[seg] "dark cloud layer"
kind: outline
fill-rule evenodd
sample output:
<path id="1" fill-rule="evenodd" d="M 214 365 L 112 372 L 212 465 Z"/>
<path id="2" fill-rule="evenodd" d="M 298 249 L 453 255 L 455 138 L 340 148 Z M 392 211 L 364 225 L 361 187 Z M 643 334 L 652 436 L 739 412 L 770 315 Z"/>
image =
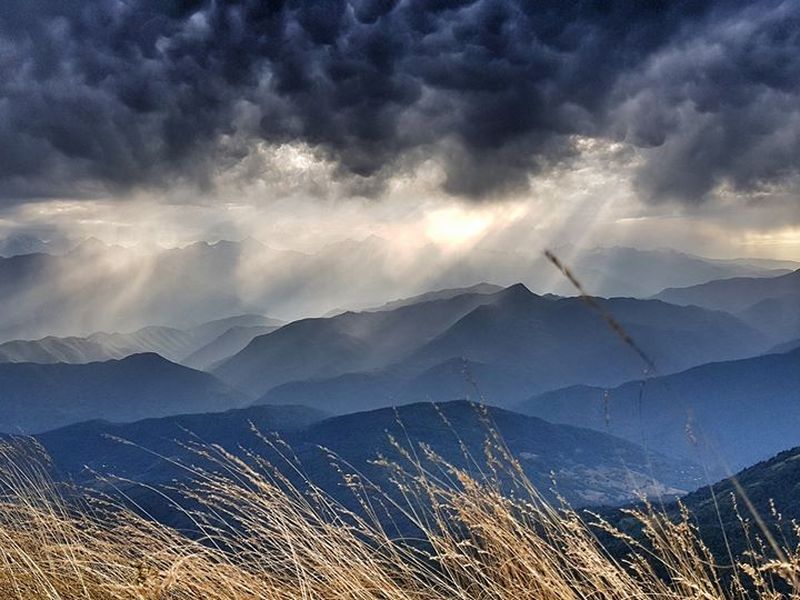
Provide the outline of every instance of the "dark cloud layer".
<path id="1" fill-rule="evenodd" d="M 98 187 L 125 190 L 141 186 L 169 186 L 180 180 L 210 186 L 215 172 L 243 158 L 257 139 L 271 144 L 303 141 L 337 164 L 337 174 L 369 190 L 399 169 L 412 168 L 422 157 L 435 156 L 445 164 L 447 191 L 474 199 L 525 186 L 530 175 L 576 153 L 572 135 L 626 142 L 646 149 L 635 179 L 644 198 L 699 202 L 721 184 L 746 190 L 788 182 L 800 168 L 800 2 L 622 1 L 373 0 L 243 1 L 143 0 L 4 0 L 0 5 L 0 194 L 9 201 L 33 197 L 89 194 Z"/>

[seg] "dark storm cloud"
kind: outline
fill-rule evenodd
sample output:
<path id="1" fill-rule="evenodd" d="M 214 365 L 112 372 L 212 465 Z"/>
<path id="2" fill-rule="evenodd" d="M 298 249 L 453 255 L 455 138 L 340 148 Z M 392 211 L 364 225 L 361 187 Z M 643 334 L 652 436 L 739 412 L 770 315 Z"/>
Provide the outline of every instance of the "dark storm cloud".
<path id="1" fill-rule="evenodd" d="M 447 191 L 476 198 L 525 186 L 530 175 L 576 153 L 571 135 L 625 141 L 648 149 L 636 179 L 644 197 L 699 201 L 720 183 L 746 189 L 775 183 L 797 174 L 800 152 L 800 5 L 796 2 L 601 2 L 457 0 L 266 1 L 116 0 L 65 2 L 61 0 L 5 0 L 0 5 L 0 194 L 11 200 L 35 196 L 88 194 L 97 186 L 123 190 L 139 186 L 168 186 L 182 180 L 210 186 L 215 171 L 244 157 L 253 141 L 306 143 L 337 164 L 337 175 L 371 191 L 387 177 L 431 154 L 445 164 Z"/>

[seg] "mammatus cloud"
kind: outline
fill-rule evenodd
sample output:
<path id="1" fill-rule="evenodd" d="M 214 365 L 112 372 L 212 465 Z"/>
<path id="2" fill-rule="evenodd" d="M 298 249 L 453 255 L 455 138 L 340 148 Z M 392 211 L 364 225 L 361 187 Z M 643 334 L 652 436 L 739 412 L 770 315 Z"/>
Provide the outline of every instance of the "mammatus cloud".
<path id="1" fill-rule="evenodd" d="M 642 198 L 697 203 L 722 186 L 736 193 L 787 185 L 800 171 L 800 5 L 796 2 L 616 2 L 404 0 L 227 1 L 97 0 L 86 2 L 6 0 L 0 6 L 0 195 L 8 202 L 51 196 L 91 196 L 148 187 L 168 188 L 182 182 L 211 187 L 218 174 L 241 164 L 259 146 L 303 145 L 334 166 L 333 176 L 361 194 L 379 194 L 383 183 L 431 158 L 443 166 L 445 191 L 468 198 L 496 197 L 528 187 L 530 177 L 582 152 L 576 138 L 621 142 L 640 149 L 635 180 Z"/>

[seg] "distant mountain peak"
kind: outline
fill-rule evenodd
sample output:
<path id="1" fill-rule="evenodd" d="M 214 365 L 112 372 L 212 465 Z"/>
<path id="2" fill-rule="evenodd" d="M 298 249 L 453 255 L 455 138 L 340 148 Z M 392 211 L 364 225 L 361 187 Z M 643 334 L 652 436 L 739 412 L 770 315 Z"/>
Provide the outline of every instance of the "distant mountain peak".
<path id="1" fill-rule="evenodd" d="M 517 283 L 505 288 L 497 294 L 498 298 L 505 300 L 520 299 L 527 300 L 541 297 L 533 292 L 526 286 L 522 283 Z"/>

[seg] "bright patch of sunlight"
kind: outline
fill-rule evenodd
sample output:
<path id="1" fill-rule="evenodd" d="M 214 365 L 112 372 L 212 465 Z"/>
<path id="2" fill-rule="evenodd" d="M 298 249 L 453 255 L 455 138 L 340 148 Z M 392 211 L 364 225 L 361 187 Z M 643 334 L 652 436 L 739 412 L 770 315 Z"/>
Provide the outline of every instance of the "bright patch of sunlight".
<path id="1" fill-rule="evenodd" d="M 742 245 L 747 248 L 755 255 L 763 255 L 778 259 L 786 259 L 797 260 L 800 256 L 800 226 L 788 226 L 779 229 L 756 232 L 748 232 L 744 234 Z"/>
<path id="2" fill-rule="evenodd" d="M 456 248 L 473 245 L 492 225 L 491 215 L 483 214 L 459 207 L 451 207 L 433 211 L 426 216 L 425 230 L 429 239 L 435 243 L 445 247 Z"/>

